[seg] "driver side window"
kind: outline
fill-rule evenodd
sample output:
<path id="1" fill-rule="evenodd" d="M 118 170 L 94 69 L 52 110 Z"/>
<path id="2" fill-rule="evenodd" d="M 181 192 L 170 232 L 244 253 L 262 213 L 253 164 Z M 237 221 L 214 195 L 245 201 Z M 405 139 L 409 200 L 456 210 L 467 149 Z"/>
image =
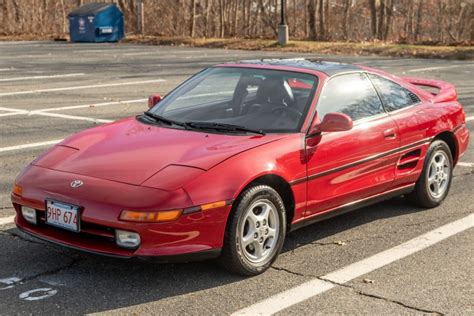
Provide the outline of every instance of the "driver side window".
<path id="1" fill-rule="evenodd" d="M 354 73 L 352 74 L 338 75 L 327 82 L 320 96 L 317 107 L 317 112 L 321 121 L 326 113 L 334 112 L 338 112 L 346 114 L 354 121 L 379 114 L 384 113 L 383 107 L 379 97 L 368 77 L 363 73 Z"/>

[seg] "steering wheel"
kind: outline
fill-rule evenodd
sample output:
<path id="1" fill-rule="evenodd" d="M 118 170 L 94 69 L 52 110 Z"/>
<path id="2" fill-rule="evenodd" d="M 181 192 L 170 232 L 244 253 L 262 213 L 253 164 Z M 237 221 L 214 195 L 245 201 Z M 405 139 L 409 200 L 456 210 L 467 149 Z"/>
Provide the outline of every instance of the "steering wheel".
<path id="1" fill-rule="evenodd" d="M 277 115 L 284 112 L 288 114 L 294 118 L 296 120 L 300 120 L 301 116 L 302 118 L 302 113 L 299 111 L 291 107 L 283 106 L 277 106 L 271 110 L 271 113 Z"/>

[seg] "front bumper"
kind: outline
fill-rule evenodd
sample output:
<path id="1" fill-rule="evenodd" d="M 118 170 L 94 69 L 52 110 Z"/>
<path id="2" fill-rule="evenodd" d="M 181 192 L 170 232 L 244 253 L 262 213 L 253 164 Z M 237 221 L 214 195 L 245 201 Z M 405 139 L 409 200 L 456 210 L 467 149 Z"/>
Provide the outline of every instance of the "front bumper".
<path id="1" fill-rule="evenodd" d="M 177 221 L 158 223 L 138 223 L 122 221 L 118 219 L 122 209 L 139 209 L 142 204 L 158 204 L 160 199 L 170 207 L 189 199 L 184 191 L 172 194 L 165 191 L 140 187 L 89 177 L 81 176 L 81 180 L 92 190 L 75 190 L 70 188 L 69 184 L 77 175 L 31 166 L 17 179 L 17 183 L 23 187 L 23 196 L 12 195 L 12 202 L 17 214 L 16 223 L 19 229 L 33 236 L 53 243 L 83 251 L 104 255 L 124 258 L 139 257 L 159 257 L 165 261 L 187 261 L 218 256 L 223 243 L 226 221 L 231 205 L 185 215 L 182 215 Z M 83 209 L 81 216 L 81 231 L 77 233 L 68 231 L 45 224 L 45 210 L 44 201 L 47 197 L 75 205 L 80 205 Z M 141 238 L 141 243 L 138 249 L 127 249 L 117 246 L 115 242 L 115 229 L 137 232 Z M 23 219 L 21 212 L 21 204 L 37 210 L 38 225 L 32 224 Z M 58 182 L 68 184 L 59 186 Z M 56 184 L 48 186 L 48 182 Z M 185 197 L 175 196 L 181 194 Z"/>

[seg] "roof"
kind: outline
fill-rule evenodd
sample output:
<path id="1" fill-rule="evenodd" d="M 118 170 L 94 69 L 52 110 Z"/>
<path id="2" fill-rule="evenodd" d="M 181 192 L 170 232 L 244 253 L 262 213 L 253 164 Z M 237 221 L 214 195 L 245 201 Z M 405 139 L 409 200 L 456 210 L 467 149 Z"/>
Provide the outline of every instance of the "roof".
<path id="1" fill-rule="evenodd" d="M 69 16 L 95 15 L 102 11 L 107 9 L 111 7 L 117 6 L 113 3 L 88 3 L 70 12 L 68 15 Z"/>
<path id="2" fill-rule="evenodd" d="M 270 59 L 248 60 L 244 60 L 237 62 L 237 64 L 262 65 L 286 66 L 298 68 L 314 70 L 317 71 L 322 72 L 329 76 L 332 76 L 340 73 L 354 71 L 359 71 L 363 69 L 358 66 L 351 64 L 338 62 L 321 60 L 314 59 L 296 58 L 291 59 Z"/>

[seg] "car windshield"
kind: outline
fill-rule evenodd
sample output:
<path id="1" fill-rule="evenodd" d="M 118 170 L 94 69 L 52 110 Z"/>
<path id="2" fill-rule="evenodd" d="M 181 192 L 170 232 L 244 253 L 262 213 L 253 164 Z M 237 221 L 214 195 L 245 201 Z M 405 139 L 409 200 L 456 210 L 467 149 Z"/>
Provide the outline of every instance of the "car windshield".
<path id="1" fill-rule="evenodd" d="M 217 126 L 226 131 L 230 131 L 229 126 L 239 127 L 238 131 L 242 132 L 241 128 L 268 133 L 297 132 L 301 128 L 317 84 L 317 77 L 308 74 L 285 71 L 262 69 L 230 67 L 216 67 L 205 70 L 194 76 L 169 94 L 159 103 L 147 112 L 153 115 L 179 123 L 184 123 L 191 128 L 198 128 L 211 129 Z"/>

